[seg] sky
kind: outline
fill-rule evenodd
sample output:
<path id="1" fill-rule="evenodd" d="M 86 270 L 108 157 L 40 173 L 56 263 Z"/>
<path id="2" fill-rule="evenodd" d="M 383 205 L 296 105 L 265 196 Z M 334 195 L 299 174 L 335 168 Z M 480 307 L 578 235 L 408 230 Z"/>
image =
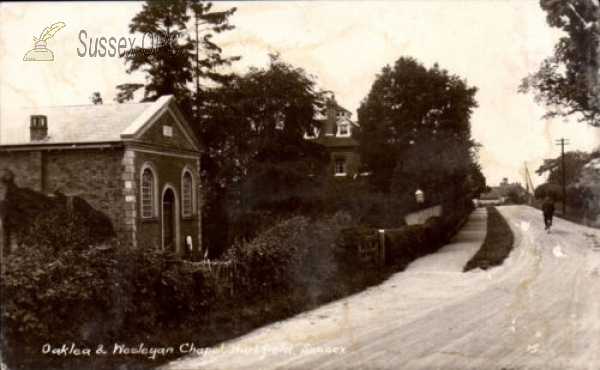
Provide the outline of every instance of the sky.
<path id="1" fill-rule="evenodd" d="M 552 54 L 553 46 L 561 34 L 547 25 L 544 14 L 536 0 L 356 1 L 300 1 L 214 2 L 214 9 L 219 10 L 238 7 L 230 21 L 236 28 L 215 38 L 225 55 L 238 55 L 243 58 L 232 67 L 233 72 L 244 73 L 250 66 L 263 67 L 268 64 L 268 53 L 279 53 L 282 59 L 314 76 L 322 88 L 333 91 L 339 103 L 354 114 L 383 67 L 403 56 L 412 56 L 428 68 L 437 62 L 441 67 L 466 80 L 467 84 L 479 88 L 476 97 L 479 104 L 471 118 L 473 138 L 481 145 L 479 160 L 489 185 L 497 185 L 505 176 L 511 182 L 525 183 L 524 166 L 526 161 L 535 185 L 541 184 L 545 179 L 533 173 L 545 159 L 561 155 L 555 141 L 563 137 L 570 140 L 566 150 L 591 150 L 600 146 L 600 130 L 572 120 L 541 120 L 545 108 L 535 103 L 532 95 L 516 92 L 523 77 L 536 71 L 541 61 Z M 146 77 L 140 71 L 128 75 L 122 59 L 108 55 L 102 58 L 85 53 L 83 44 L 101 37 L 127 40 L 127 44 L 141 45 L 143 34 L 131 35 L 128 29 L 129 22 L 141 10 L 142 2 L 45 3 L 0 3 L 0 133 L 8 129 L 18 107 L 30 107 L 90 104 L 91 92 L 100 91 L 106 105 L 112 102 L 118 84 L 129 82 L 143 83 Z M 25 62 L 23 57 L 34 45 L 42 30 L 58 21 L 67 24 L 46 42 L 54 55 L 53 62 Z"/>

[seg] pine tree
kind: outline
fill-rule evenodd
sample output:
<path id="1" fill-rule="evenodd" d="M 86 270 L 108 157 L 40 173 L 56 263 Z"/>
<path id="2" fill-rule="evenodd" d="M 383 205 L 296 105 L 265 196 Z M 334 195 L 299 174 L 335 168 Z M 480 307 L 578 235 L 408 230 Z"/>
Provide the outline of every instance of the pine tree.
<path id="1" fill-rule="evenodd" d="M 229 22 L 229 17 L 235 13 L 235 7 L 225 11 L 212 11 L 212 3 L 194 0 L 177 2 L 147 1 L 140 12 L 133 19 L 129 26 L 130 32 L 143 35 L 141 43 L 125 56 L 128 73 L 140 70 L 147 74 L 143 101 L 152 101 L 163 95 L 173 94 L 187 116 L 196 122 L 198 117 L 198 111 L 206 86 L 212 87 L 228 79 L 230 75 L 219 72 L 218 68 L 230 64 L 240 57 L 222 58 L 222 49 L 212 40 L 214 35 L 234 28 Z"/>

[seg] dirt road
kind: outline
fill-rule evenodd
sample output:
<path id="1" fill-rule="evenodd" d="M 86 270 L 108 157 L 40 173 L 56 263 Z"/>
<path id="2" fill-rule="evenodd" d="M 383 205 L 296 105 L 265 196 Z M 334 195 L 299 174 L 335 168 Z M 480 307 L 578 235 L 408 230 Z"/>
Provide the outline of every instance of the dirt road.
<path id="1" fill-rule="evenodd" d="M 479 270 L 463 273 L 462 268 L 479 247 L 485 235 L 485 210 L 479 209 L 472 214 L 469 221 L 450 244 L 435 254 L 417 260 L 404 272 L 393 276 L 383 284 L 353 296 L 258 330 L 246 336 L 211 349 L 202 356 L 186 357 L 167 365 L 163 369 L 442 369 L 587 369 L 600 369 L 600 252 L 591 250 L 586 235 L 595 231 L 557 218 L 550 234 L 544 231 L 540 212 L 531 208 L 514 206 L 498 208 L 515 232 L 515 248 L 503 265 L 486 271 Z"/>

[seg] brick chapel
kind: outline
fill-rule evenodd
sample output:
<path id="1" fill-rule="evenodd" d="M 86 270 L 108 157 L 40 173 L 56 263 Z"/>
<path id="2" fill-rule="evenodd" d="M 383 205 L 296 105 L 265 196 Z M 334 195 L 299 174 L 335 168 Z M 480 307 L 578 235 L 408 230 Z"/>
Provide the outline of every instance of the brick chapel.
<path id="1" fill-rule="evenodd" d="M 86 200 L 93 208 L 102 212 L 110 218 L 119 240 L 136 246 L 169 249 L 179 254 L 198 253 L 201 249 L 201 207 L 200 170 L 201 146 L 187 121 L 171 96 L 163 96 L 154 102 L 144 103 L 73 106 L 27 109 L 14 122 L 2 123 L 0 139 L 0 170 L 7 169 L 13 174 L 15 185 L 48 194 L 58 191 L 67 196 L 77 196 Z"/>

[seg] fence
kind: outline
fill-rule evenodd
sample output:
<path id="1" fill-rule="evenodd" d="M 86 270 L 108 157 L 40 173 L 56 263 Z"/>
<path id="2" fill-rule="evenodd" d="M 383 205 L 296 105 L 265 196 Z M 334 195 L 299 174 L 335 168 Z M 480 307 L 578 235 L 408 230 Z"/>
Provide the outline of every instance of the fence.
<path id="1" fill-rule="evenodd" d="M 234 282 L 235 270 L 235 264 L 230 261 L 219 261 L 215 262 L 207 260 L 209 261 L 194 262 L 188 261 L 185 262 L 192 265 L 196 271 L 201 271 L 205 277 L 209 279 L 215 288 L 215 293 L 217 297 L 233 297 L 235 293 L 235 286 Z"/>
<path id="2" fill-rule="evenodd" d="M 375 230 L 368 234 L 363 234 L 360 238 L 358 245 L 358 254 L 361 264 L 369 266 L 380 267 L 385 264 L 385 253 L 384 230 L 375 231 Z"/>

